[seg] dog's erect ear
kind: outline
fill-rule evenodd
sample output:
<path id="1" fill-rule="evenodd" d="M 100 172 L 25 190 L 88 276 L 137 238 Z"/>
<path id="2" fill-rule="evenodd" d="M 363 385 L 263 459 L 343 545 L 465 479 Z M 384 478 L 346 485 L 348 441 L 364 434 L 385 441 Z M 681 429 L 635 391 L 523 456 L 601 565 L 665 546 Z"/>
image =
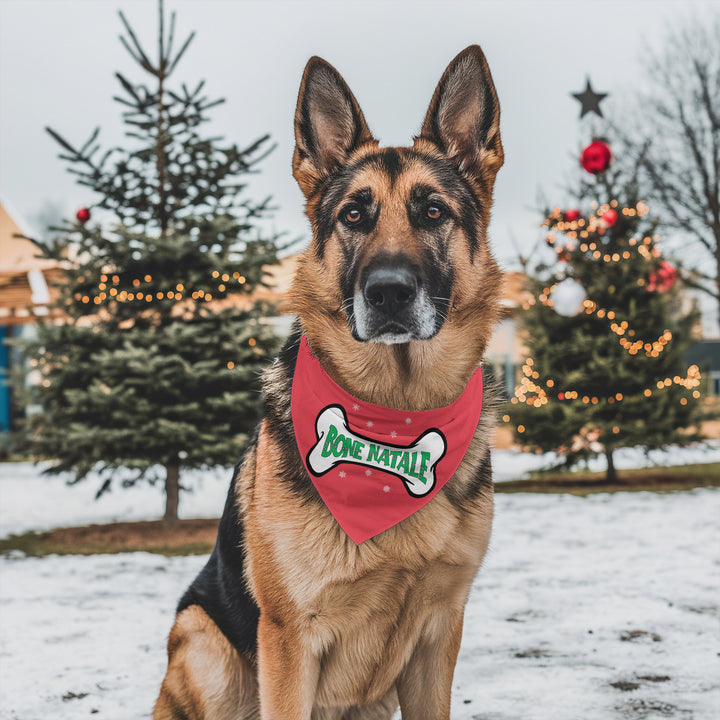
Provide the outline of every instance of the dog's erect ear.
<path id="1" fill-rule="evenodd" d="M 479 46 L 473 45 L 461 52 L 449 65 L 438 84 L 429 107 L 420 136 L 431 140 L 442 148 L 444 152 L 455 159 L 462 170 L 476 176 L 494 178 L 504 159 L 499 127 L 500 110 L 496 91 L 486 59 Z"/>
<path id="2" fill-rule="evenodd" d="M 305 69 L 299 93 L 295 119 L 295 130 L 296 146 L 293 159 L 293 174 L 306 197 L 313 193 L 318 183 L 341 164 L 356 147 L 373 139 L 357 102 L 341 76 L 330 64 L 318 57 L 314 57 L 309 60 Z"/>

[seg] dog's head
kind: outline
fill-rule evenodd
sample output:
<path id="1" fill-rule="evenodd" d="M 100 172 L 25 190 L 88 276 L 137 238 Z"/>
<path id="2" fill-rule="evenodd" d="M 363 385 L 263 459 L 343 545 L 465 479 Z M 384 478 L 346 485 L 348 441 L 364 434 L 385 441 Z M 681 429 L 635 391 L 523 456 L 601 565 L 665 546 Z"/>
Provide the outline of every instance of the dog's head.
<path id="1" fill-rule="evenodd" d="M 306 66 L 298 98 L 295 125 L 294 176 L 307 200 L 307 213 L 313 228 L 313 241 L 300 260 L 290 303 L 305 331 L 322 344 L 323 338 L 344 336 L 344 341 L 388 346 L 433 342 L 455 327 L 458 341 L 477 346 L 481 354 L 497 313 L 500 277 L 486 240 L 495 174 L 503 163 L 498 100 L 485 57 L 478 46 L 470 46 L 454 59 L 438 83 L 420 133 L 410 148 L 381 148 L 371 134 L 357 101 L 337 71 L 322 59 L 312 58 Z"/>

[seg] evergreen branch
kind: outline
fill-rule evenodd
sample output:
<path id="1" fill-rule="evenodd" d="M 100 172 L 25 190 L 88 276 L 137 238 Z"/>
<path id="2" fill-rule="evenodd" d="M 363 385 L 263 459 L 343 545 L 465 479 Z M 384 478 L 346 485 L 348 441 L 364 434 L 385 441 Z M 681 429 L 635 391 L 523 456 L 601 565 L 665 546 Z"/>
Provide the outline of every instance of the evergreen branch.
<path id="1" fill-rule="evenodd" d="M 112 149 L 108 149 L 103 156 L 101 160 L 98 165 L 98 169 L 102 169 L 102 168 L 107 160 L 111 155 L 113 151 Z"/>
<path id="2" fill-rule="evenodd" d="M 100 128 L 98 125 L 94 130 L 90 137 L 82 147 L 80 150 L 80 154 L 84 155 L 88 149 L 97 138 L 100 132 Z M 94 151 L 87 153 L 87 157 L 91 157 Z"/>
<path id="3" fill-rule="evenodd" d="M 143 102 L 138 95 L 136 91 L 134 86 L 120 73 L 116 71 L 115 76 L 120 82 L 124 88 L 136 101 L 141 106 Z"/>
<path id="4" fill-rule="evenodd" d="M 226 98 L 221 98 L 203 105 L 201 104 L 198 108 L 199 112 L 203 112 L 211 108 L 220 105 L 226 102 Z"/>
<path id="5" fill-rule="evenodd" d="M 250 169 L 252 168 L 263 160 L 277 148 L 277 143 L 273 143 L 262 153 L 254 158 L 246 161 L 247 167 L 250 172 L 257 172 Z M 248 148 L 242 151 L 242 156 L 251 154 L 257 150 L 260 146 L 270 139 L 270 135 L 266 134 L 254 143 Z"/>
<path id="6" fill-rule="evenodd" d="M 163 70 L 165 70 L 166 58 L 164 54 L 164 0 L 158 0 L 159 27 L 158 38 L 158 67 Z"/>
<path id="7" fill-rule="evenodd" d="M 152 74 L 156 74 L 154 70 L 150 65 L 145 62 L 132 50 L 123 36 L 118 36 L 121 42 L 133 59 L 145 69 Z"/>
<path id="8" fill-rule="evenodd" d="M 116 95 L 111 98 L 117 102 L 125 105 L 128 107 L 133 108 L 133 114 L 137 112 L 136 106 L 137 107 L 134 103 L 119 96 Z"/>
<path id="9" fill-rule="evenodd" d="M 185 105 L 187 104 L 185 100 L 176 93 L 170 89 L 166 89 L 167 94 L 175 101 L 180 104 Z"/>
<path id="10" fill-rule="evenodd" d="M 172 47 L 174 39 L 175 23 L 176 17 L 176 13 L 173 11 L 171 14 L 169 35 L 167 45 L 164 54 L 166 58 L 170 57 L 172 53 Z"/>
<path id="11" fill-rule="evenodd" d="M 79 157 L 80 153 L 61 136 L 58 133 L 48 126 L 46 126 L 45 129 L 53 138 L 57 142 L 72 154 L 72 157 L 68 158 L 65 156 L 60 155 L 61 158 L 73 160 Z"/>
<path id="12" fill-rule="evenodd" d="M 86 158 L 86 162 L 94 167 L 93 161 L 93 157 L 97 152 L 100 148 L 99 144 L 91 148 L 89 152 L 83 155 L 84 158 Z"/>
<path id="13" fill-rule="evenodd" d="M 239 152 L 243 155 L 251 154 L 271 137 L 269 133 L 262 136 L 256 140 L 250 145 Z"/>
<path id="14" fill-rule="evenodd" d="M 94 183 L 90 179 L 91 176 L 88 173 L 71 168 L 69 168 L 66 172 L 79 176 L 78 184 L 84 185 L 88 187 L 94 187 Z"/>
<path id="15" fill-rule="evenodd" d="M 155 127 L 156 123 L 152 121 L 148 120 L 136 120 L 126 116 L 125 123 L 130 124 L 137 126 L 142 127 L 144 126 L 148 128 Z"/>
<path id="16" fill-rule="evenodd" d="M 172 73 L 178 62 L 185 52 L 196 34 L 194 30 L 187 39 L 183 45 L 175 58 L 171 63 L 166 75 L 170 75 Z"/>
<path id="17" fill-rule="evenodd" d="M 139 63 L 142 67 L 152 74 L 157 75 L 158 71 L 153 67 L 142 48 L 134 32 L 127 21 L 122 11 L 118 11 L 119 16 L 137 51 L 137 56 L 133 51 L 123 36 L 120 36 L 120 40 L 128 51 Z"/>

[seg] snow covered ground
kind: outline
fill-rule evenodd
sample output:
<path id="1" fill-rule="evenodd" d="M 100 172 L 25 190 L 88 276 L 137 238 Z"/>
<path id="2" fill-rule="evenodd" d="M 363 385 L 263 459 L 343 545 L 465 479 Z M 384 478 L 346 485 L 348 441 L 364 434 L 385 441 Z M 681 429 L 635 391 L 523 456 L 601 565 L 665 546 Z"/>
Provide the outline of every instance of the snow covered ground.
<path id="1" fill-rule="evenodd" d="M 601 494 L 582 498 L 569 495 L 500 494 L 496 500 L 496 517 L 491 550 L 473 587 L 466 613 L 465 634 L 456 673 L 452 717 L 458 720 L 717 720 L 720 716 L 720 489 L 698 489 L 690 492 Z M 126 720 L 148 717 L 165 668 L 165 643 L 176 601 L 205 561 L 204 557 L 167 558 L 144 553 L 114 555 L 27 558 L 19 554 L 0 559 L 0 720 L 73 720 L 86 717 Z M 62 491 L 28 465 L 0 465 L 0 535 L 22 529 L 117 518 L 154 517 L 160 512 L 161 497 L 153 498 L 148 489 L 116 492 L 88 508 L 74 499 L 83 486 Z M 185 515 L 216 515 L 228 483 L 226 476 L 206 479 Z M 495 459 L 501 475 L 505 461 Z"/>

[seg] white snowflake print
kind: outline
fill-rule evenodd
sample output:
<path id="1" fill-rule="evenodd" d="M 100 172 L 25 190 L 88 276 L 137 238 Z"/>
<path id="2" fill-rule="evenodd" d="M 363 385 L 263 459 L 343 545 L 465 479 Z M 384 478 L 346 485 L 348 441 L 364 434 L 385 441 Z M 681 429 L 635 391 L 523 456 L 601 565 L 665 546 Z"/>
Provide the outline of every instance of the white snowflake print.
<path id="1" fill-rule="evenodd" d="M 392 438 L 396 438 L 397 436 L 397 432 L 393 430 L 390 434 Z"/>
<path id="2" fill-rule="evenodd" d="M 374 422 L 372 420 L 368 420 L 366 424 L 368 428 L 372 428 L 374 426 Z"/>
<path id="3" fill-rule="evenodd" d="M 406 425 L 407 424 L 411 424 L 412 423 L 412 419 L 409 417 L 408 416 L 405 420 Z"/>
<path id="4" fill-rule="evenodd" d="M 388 493 L 390 490 L 390 486 L 387 485 L 383 487 L 383 492 Z"/>
<path id="5" fill-rule="evenodd" d="M 365 475 L 367 476 L 371 476 L 372 474 L 372 470 L 368 469 L 365 471 Z"/>
<path id="6" fill-rule="evenodd" d="M 339 475 L 341 478 L 345 478 L 346 476 L 346 474 L 343 470 L 339 471 Z"/>
<path id="7" fill-rule="evenodd" d="M 357 404 L 353 404 L 353 410 L 357 412 L 360 408 L 359 404 L 355 403 Z"/>

